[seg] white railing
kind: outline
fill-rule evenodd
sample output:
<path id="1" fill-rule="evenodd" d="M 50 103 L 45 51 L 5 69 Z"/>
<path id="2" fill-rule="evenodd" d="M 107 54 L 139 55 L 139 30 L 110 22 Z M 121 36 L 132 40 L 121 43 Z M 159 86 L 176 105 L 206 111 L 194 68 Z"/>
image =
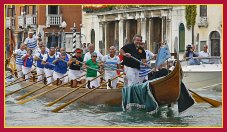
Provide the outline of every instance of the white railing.
<path id="1" fill-rule="evenodd" d="M 37 23 L 37 16 L 35 15 L 26 15 L 26 26 L 31 26 L 32 27 L 36 25 Z"/>
<path id="2" fill-rule="evenodd" d="M 6 17 L 6 28 L 11 28 L 9 27 L 13 28 L 14 30 L 15 26 L 15 18 L 13 17 Z M 11 26 L 12 26 L 13 27 L 11 27 Z"/>
<path id="3" fill-rule="evenodd" d="M 62 15 L 56 15 L 48 14 L 46 21 L 47 28 L 48 27 L 50 27 L 52 25 L 60 25 L 62 22 Z"/>
<path id="4" fill-rule="evenodd" d="M 25 20 L 24 16 L 18 16 L 18 25 L 20 28 L 20 25 L 23 29 L 25 25 Z"/>
<path id="5" fill-rule="evenodd" d="M 11 24 L 10 21 L 11 23 L 10 18 L 11 17 L 6 17 L 6 22 L 5 20 L 6 24 L 6 28 L 9 28 Z"/>
<path id="6" fill-rule="evenodd" d="M 199 17 L 199 19 L 198 26 L 201 27 L 207 27 L 208 25 L 207 17 Z"/>

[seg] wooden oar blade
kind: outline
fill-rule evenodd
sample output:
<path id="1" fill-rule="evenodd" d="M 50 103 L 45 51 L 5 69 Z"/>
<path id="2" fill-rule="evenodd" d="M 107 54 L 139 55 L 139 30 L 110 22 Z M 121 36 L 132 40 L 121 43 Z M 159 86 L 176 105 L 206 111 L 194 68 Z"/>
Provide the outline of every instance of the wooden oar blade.
<path id="1" fill-rule="evenodd" d="M 222 105 L 222 102 L 218 101 L 205 97 L 202 97 L 206 100 L 204 100 L 194 94 L 192 94 L 192 96 L 195 100 L 197 103 L 208 103 L 212 104 L 213 107 L 218 107 Z"/>
<path id="2" fill-rule="evenodd" d="M 197 103 L 200 103 L 205 102 L 210 104 L 214 107 L 218 107 L 223 104 L 221 103 L 223 102 L 218 101 L 205 97 L 203 97 L 199 95 L 193 91 L 189 89 L 189 90 L 192 94 L 193 97 Z"/>

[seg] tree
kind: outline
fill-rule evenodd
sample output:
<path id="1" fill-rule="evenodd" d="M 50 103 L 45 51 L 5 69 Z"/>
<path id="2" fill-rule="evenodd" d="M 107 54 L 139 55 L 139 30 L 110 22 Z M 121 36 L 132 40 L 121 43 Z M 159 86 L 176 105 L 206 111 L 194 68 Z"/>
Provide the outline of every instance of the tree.
<path id="1" fill-rule="evenodd" d="M 188 30 L 191 29 L 192 29 L 192 44 L 194 44 L 194 28 L 196 21 L 196 17 L 197 13 L 196 10 L 197 6 L 195 5 L 186 5 L 185 11 L 186 13 L 185 17 L 186 21 L 186 25 Z"/>

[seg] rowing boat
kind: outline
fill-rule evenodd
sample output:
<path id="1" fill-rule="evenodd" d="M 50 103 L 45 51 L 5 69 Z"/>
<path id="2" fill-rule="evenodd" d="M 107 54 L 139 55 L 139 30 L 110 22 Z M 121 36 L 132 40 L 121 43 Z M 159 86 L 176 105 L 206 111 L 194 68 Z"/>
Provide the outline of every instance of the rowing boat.
<path id="1" fill-rule="evenodd" d="M 159 105 L 167 105 L 177 101 L 179 97 L 180 93 L 180 88 L 179 84 L 180 84 L 179 64 L 178 62 L 175 68 L 171 73 L 164 77 L 156 80 L 150 83 L 151 88 L 150 89 Z M 92 92 L 84 97 L 79 99 L 78 102 L 90 105 L 94 105 L 105 104 L 111 106 L 121 106 L 122 102 L 122 90 L 121 88 L 113 89 L 107 89 L 101 88 Z M 63 86 L 65 87 L 61 87 L 42 96 L 46 101 L 52 101 L 73 90 L 75 88 L 71 88 L 68 86 Z M 71 100 L 91 90 L 92 89 L 83 88 L 79 89 L 73 93 L 67 96 L 62 100 L 60 101 L 65 102 Z M 23 90 L 26 92 L 29 92 L 33 90 L 37 89 L 45 85 L 38 83 L 36 84 L 32 85 L 32 87 Z M 48 90 L 56 86 L 48 86 L 34 93 L 34 95 L 36 95 L 43 92 Z M 28 83 L 28 82 L 23 82 L 19 84 L 21 88 L 29 84 Z"/>

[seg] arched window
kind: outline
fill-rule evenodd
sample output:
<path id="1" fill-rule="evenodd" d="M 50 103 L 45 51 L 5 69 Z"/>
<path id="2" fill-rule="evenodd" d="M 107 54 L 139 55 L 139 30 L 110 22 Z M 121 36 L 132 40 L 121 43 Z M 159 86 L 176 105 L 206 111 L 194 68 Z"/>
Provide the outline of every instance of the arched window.
<path id="1" fill-rule="evenodd" d="M 216 31 L 212 31 L 210 34 L 211 48 L 210 46 L 211 52 L 211 56 L 220 56 L 220 34 Z"/>
<path id="2" fill-rule="evenodd" d="M 91 43 L 95 44 L 95 32 L 93 28 L 91 31 Z"/>
<path id="3" fill-rule="evenodd" d="M 184 52 L 185 50 L 185 28 L 183 23 L 181 23 L 179 27 L 179 52 Z"/>

